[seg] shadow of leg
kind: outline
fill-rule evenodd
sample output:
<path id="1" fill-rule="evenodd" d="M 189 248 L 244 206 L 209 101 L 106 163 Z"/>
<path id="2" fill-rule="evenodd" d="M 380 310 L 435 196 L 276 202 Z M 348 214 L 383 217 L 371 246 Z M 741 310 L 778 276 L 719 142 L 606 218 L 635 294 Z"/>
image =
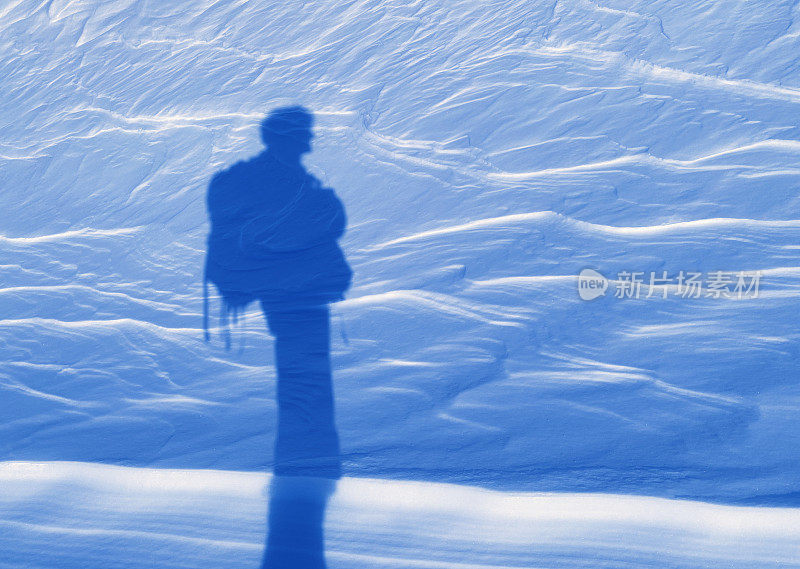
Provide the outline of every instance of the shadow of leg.
<path id="1" fill-rule="evenodd" d="M 323 305 L 277 311 L 273 310 L 266 311 L 270 331 L 275 337 L 275 349 L 278 378 L 277 396 L 278 402 L 278 426 L 276 439 L 274 473 L 280 476 L 306 476 L 338 479 L 340 475 L 339 441 L 335 425 L 332 379 L 329 349 L 329 309 Z"/>
<path id="2" fill-rule="evenodd" d="M 327 306 L 311 306 L 282 310 L 265 310 L 270 330 L 275 337 L 275 347 L 278 376 L 278 426 L 275 446 L 274 477 L 270 490 L 267 545 L 261 569 L 321 569 L 325 568 L 323 526 L 326 505 L 340 475 L 340 456 L 338 435 L 335 427 L 334 406 L 329 348 L 329 311 Z"/>
<path id="3" fill-rule="evenodd" d="M 262 569 L 322 569 L 326 568 L 323 526 L 325 511 L 328 500 L 335 490 L 336 480 L 308 477 L 286 477 L 276 476 L 271 483 L 270 490 L 268 521 L 268 535 Z"/>

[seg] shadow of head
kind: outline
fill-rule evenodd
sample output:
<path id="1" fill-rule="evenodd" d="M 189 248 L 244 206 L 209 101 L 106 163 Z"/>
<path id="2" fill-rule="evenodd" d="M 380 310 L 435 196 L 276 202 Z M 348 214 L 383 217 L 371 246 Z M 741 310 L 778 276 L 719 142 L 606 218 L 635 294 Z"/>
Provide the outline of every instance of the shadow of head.
<path id="1" fill-rule="evenodd" d="M 301 106 L 291 106 L 275 109 L 262 121 L 260 129 L 261 138 L 271 154 L 297 159 L 303 154 L 311 151 L 313 116 L 308 110 Z"/>

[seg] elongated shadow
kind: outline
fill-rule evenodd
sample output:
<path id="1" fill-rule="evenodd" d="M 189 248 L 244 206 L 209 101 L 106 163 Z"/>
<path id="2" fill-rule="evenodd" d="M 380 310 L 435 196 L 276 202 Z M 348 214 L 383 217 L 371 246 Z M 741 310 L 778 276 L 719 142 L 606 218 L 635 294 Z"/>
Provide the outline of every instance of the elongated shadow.
<path id="1" fill-rule="evenodd" d="M 278 417 L 268 519 L 268 532 L 262 569 L 321 569 L 325 567 L 323 527 L 325 508 L 341 472 L 339 442 L 335 422 L 330 353 L 330 325 L 329 304 L 342 299 L 353 275 L 338 244 L 346 225 L 344 208 L 332 189 L 326 188 L 303 168 L 300 157 L 311 150 L 313 116 L 303 107 L 286 107 L 274 110 L 261 124 L 261 136 L 268 149 L 248 161 L 240 162 L 213 177 L 208 193 L 208 206 L 211 223 L 205 271 L 206 286 L 212 282 L 222 298 L 222 321 L 226 342 L 230 345 L 229 323 L 250 303 L 259 302 L 275 341 Z M 206 298 L 205 326 L 208 331 L 208 302 Z"/>

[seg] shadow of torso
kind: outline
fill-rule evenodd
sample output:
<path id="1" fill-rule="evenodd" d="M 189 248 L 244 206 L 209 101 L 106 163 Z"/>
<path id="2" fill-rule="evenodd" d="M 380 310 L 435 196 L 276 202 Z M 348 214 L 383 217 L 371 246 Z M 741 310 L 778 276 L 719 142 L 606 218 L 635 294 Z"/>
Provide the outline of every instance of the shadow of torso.
<path id="1" fill-rule="evenodd" d="M 257 300 L 275 309 L 324 304 L 341 300 L 350 283 L 351 273 L 337 242 L 344 232 L 346 220 L 343 206 L 332 190 L 324 187 L 299 164 L 284 164 L 266 152 L 248 161 L 238 163 L 213 178 L 208 193 L 208 206 L 211 222 L 206 265 L 206 279 L 216 285 L 227 308 L 236 311 Z"/>

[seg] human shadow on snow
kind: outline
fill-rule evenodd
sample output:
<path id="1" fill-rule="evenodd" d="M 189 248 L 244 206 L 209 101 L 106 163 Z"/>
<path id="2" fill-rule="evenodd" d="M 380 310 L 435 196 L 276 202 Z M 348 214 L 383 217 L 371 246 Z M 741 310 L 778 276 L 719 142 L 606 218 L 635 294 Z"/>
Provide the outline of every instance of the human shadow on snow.
<path id="1" fill-rule="evenodd" d="M 208 283 L 214 284 L 222 300 L 222 326 L 226 344 L 230 346 L 229 324 L 250 302 L 259 302 L 274 340 L 277 381 L 278 416 L 272 480 L 269 497 L 268 530 L 262 569 L 321 569 L 325 567 L 323 526 L 325 509 L 341 472 L 339 440 L 335 425 L 330 352 L 330 303 L 341 300 L 351 281 L 352 273 L 338 244 L 346 225 L 345 210 L 333 190 L 324 186 L 302 166 L 301 157 L 311 151 L 313 115 L 301 106 L 276 108 L 261 122 L 261 137 L 267 148 L 262 153 L 213 176 L 208 190 L 207 203 L 211 224 L 205 268 L 206 293 L 204 323 L 208 339 Z"/>

